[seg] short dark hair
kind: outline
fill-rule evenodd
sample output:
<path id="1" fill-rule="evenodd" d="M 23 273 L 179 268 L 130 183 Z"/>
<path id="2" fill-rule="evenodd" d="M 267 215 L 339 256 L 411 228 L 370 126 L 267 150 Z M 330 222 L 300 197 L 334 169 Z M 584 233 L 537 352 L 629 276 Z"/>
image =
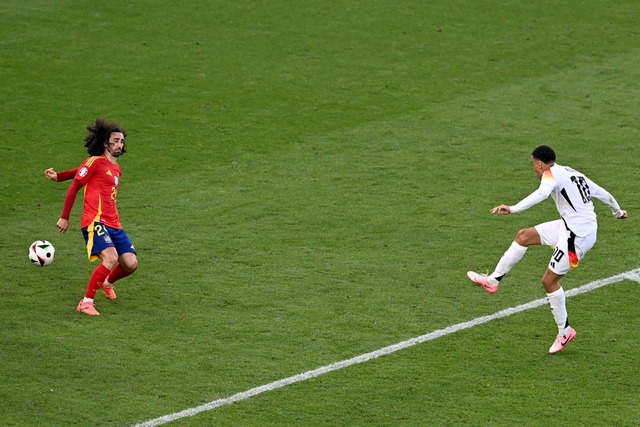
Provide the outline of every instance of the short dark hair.
<path id="1" fill-rule="evenodd" d="M 533 158 L 541 161 L 546 164 L 554 163 L 556 159 L 556 155 L 553 149 L 546 145 L 541 145 L 534 149 L 532 153 Z"/>

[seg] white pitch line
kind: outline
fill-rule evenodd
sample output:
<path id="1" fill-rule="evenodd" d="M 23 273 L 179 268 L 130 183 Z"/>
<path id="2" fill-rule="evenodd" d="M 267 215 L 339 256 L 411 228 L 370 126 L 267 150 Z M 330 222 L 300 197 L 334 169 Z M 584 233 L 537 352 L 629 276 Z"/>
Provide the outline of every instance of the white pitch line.
<path id="1" fill-rule="evenodd" d="M 547 298 L 542 298 L 520 305 L 502 310 L 490 315 L 483 316 L 469 321 L 453 325 L 395 344 L 364 354 L 283 379 L 238 393 L 225 398 L 218 399 L 208 403 L 137 424 L 133 427 L 154 427 L 203 412 L 248 399 L 254 396 L 313 378 L 334 371 L 365 362 L 429 341 L 466 329 L 547 304 Z M 567 297 L 578 295 L 612 284 L 626 280 L 632 280 L 640 283 L 640 269 L 635 269 L 607 278 L 594 281 L 580 287 L 571 289 L 566 292 Z"/>

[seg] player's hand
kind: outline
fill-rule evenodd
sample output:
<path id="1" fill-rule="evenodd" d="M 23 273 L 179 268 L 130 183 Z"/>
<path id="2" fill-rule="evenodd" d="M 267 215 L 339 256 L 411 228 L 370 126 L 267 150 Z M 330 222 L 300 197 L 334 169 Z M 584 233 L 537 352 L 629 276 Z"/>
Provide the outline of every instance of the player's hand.
<path id="1" fill-rule="evenodd" d="M 501 215 L 507 215 L 511 213 L 510 208 L 509 206 L 502 204 L 501 205 L 494 207 L 491 211 L 492 214 Z"/>
<path id="2" fill-rule="evenodd" d="M 626 210 L 622 210 L 622 215 L 617 218 L 620 219 L 625 219 L 629 216 L 628 215 Z"/>
<path id="3" fill-rule="evenodd" d="M 53 168 L 47 168 L 44 173 L 47 179 L 54 181 L 57 181 L 57 174 Z"/>
<path id="4" fill-rule="evenodd" d="M 67 231 L 68 227 L 68 220 L 60 218 L 56 224 L 61 233 L 65 233 Z"/>

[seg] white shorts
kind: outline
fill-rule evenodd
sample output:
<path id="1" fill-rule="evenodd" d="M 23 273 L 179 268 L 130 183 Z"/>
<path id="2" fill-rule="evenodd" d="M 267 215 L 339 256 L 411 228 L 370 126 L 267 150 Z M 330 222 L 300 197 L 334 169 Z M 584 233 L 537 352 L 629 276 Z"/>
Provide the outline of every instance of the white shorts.
<path id="1" fill-rule="evenodd" d="M 540 236 L 541 244 L 550 246 L 555 249 L 548 266 L 550 270 L 559 275 L 564 275 L 572 269 L 577 267 L 579 262 L 594 245 L 597 237 L 597 230 L 584 237 L 578 237 L 566 227 L 562 219 L 543 223 L 535 226 L 536 230 Z"/>

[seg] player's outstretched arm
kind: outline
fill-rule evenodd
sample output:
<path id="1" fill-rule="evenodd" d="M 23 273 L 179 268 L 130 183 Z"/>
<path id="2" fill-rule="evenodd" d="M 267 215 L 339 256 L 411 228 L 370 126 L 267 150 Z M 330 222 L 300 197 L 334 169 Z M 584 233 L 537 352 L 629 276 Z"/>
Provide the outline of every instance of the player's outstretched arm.
<path id="1" fill-rule="evenodd" d="M 627 211 L 621 209 L 619 204 L 613 195 L 607 191 L 607 190 L 590 180 L 587 180 L 592 198 L 596 198 L 604 203 L 610 208 L 613 215 L 618 219 L 626 219 L 628 216 Z"/>
<path id="2" fill-rule="evenodd" d="M 64 181 L 69 180 L 75 177 L 78 168 L 67 170 L 60 172 L 56 172 L 53 168 L 49 168 L 45 170 L 45 177 L 53 181 L 60 182 Z"/>
<path id="3" fill-rule="evenodd" d="M 511 213 L 511 208 L 507 205 L 501 204 L 501 205 L 494 207 L 491 211 L 492 214 L 501 215 L 507 215 Z"/>
<path id="4" fill-rule="evenodd" d="M 53 181 L 57 181 L 57 174 L 53 168 L 49 168 L 44 171 L 44 173 L 46 178 Z"/>

